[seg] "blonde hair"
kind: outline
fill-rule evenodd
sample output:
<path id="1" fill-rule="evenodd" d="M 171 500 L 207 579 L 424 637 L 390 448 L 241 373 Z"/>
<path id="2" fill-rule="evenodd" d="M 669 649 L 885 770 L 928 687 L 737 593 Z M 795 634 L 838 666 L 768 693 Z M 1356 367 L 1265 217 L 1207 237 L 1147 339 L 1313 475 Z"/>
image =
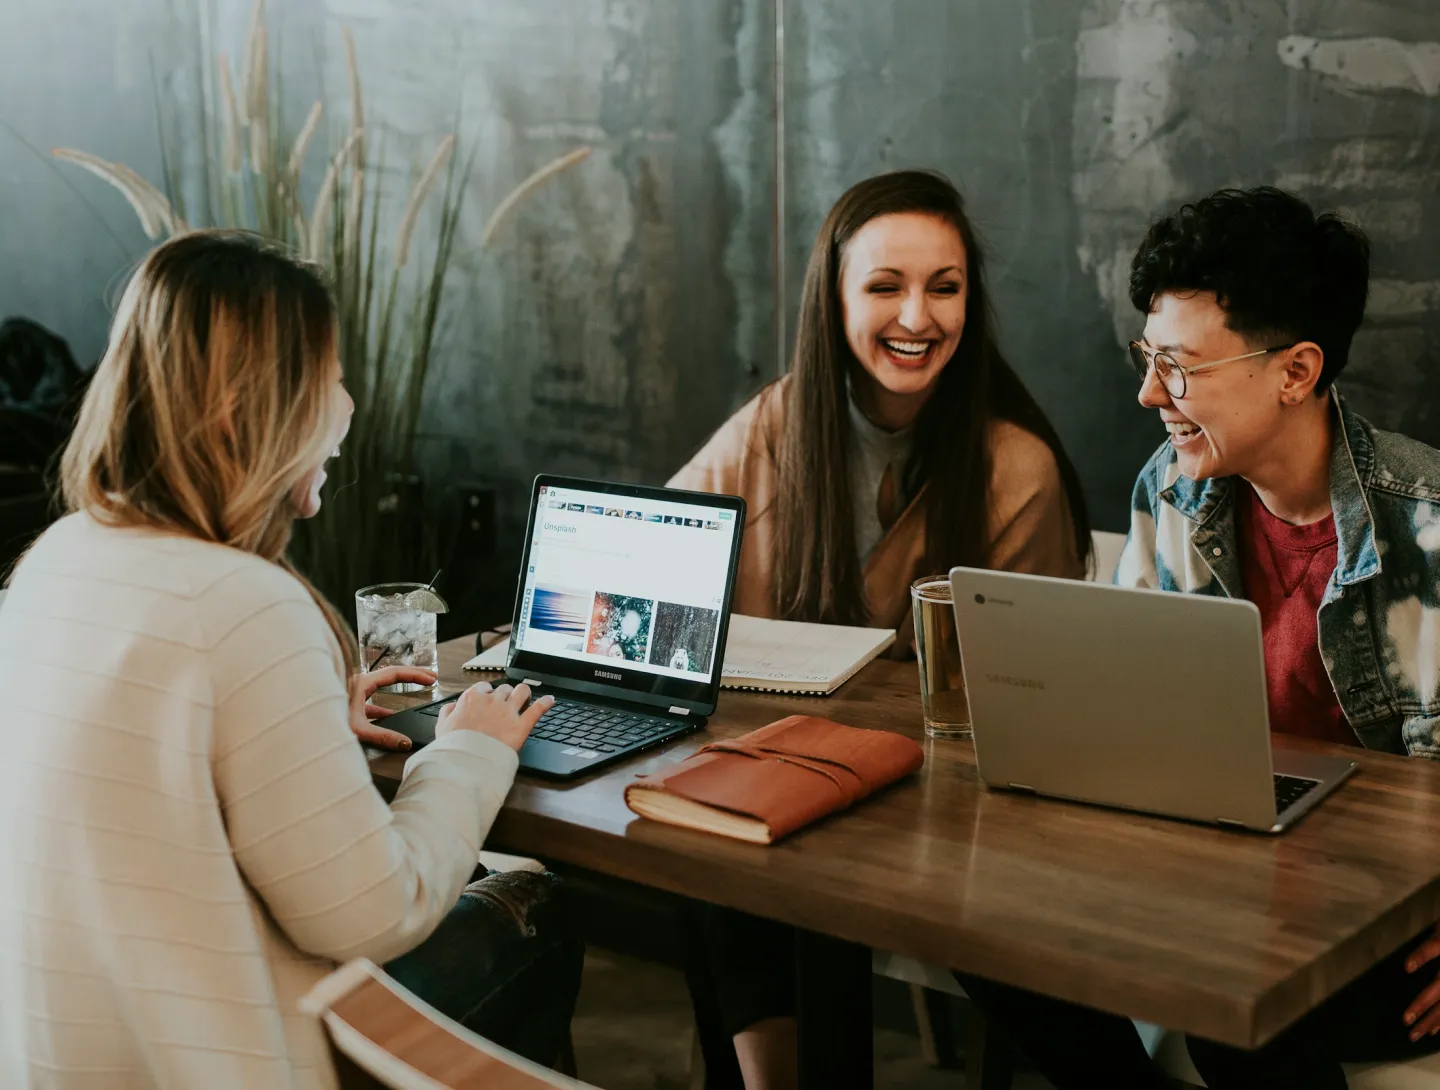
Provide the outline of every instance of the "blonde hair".
<path id="1" fill-rule="evenodd" d="M 253 234 L 236 231 L 198 231 L 175 237 L 149 253 L 127 285 L 112 324 L 108 347 L 95 372 L 61 461 L 61 489 L 68 511 L 83 511 L 107 525 L 159 529 L 241 549 L 285 568 L 305 585 L 338 640 L 348 673 L 357 669 L 358 653 L 346 622 L 285 557 L 297 511 L 291 494 L 323 458 L 334 422 L 329 378 L 338 352 L 335 304 L 319 272 Z"/>

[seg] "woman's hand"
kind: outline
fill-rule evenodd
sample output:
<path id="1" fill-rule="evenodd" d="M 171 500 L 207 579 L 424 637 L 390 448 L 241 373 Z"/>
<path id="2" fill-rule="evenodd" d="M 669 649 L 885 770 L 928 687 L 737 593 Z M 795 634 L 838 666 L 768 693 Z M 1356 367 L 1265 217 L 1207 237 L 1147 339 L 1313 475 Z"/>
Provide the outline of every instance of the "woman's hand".
<path id="1" fill-rule="evenodd" d="M 1404 1013 L 1404 1022 L 1410 1028 L 1410 1040 L 1416 1041 L 1425 1036 L 1440 1033 L 1440 976 L 1437 976 L 1423 989 Z M 1430 935 L 1411 952 L 1406 964 L 1407 972 L 1413 974 L 1440 956 L 1440 924 Z"/>
<path id="2" fill-rule="evenodd" d="M 370 720 L 384 718 L 394 714 L 394 710 L 369 703 L 369 698 L 382 687 L 402 682 L 410 682 L 432 687 L 438 679 L 433 672 L 412 666 L 389 666 L 376 671 L 354 675 L 349 682 L 350 728 L 363 743 L 391 750 L 409 750 L 413 744 L 406 736 L 398 732 L 374 725 Z"/>
<path id="3" fill-rule="evenodd" d="M 515 750 L 519 750 L 542 715 L 554 705 L 555 697 L 548 695 L 539 696 L 530 704 L 531 689 L 523 683 L 514 687 L 504 683 L 493 690 L 489 683 L 482 682 L 466 690 L 459 699 L 441 708 L 436 729 L 437 739 L 455 730 L 470 730 L 493 737 Z"/>

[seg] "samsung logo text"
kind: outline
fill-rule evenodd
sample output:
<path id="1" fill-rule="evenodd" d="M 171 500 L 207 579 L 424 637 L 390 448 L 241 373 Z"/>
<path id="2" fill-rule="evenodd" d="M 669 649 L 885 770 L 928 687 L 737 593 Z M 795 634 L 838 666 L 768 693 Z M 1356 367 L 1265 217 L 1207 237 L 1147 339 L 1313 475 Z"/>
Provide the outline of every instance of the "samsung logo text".
<path id="1" fill-rule="evenodd" d="M 1040 690 L 1045 690 L 1045 684 L 1042 680 L 994 673 L 987 673 L 986 678 L 990 683 L 1007 685 L 1013 687 Z"/>
<path id="2" fill-rule="evenodd" d="M 621 674 L 597 669 L 593 671 L 595 676 L 616 681 L 620 681 L 624 679 Z"/>

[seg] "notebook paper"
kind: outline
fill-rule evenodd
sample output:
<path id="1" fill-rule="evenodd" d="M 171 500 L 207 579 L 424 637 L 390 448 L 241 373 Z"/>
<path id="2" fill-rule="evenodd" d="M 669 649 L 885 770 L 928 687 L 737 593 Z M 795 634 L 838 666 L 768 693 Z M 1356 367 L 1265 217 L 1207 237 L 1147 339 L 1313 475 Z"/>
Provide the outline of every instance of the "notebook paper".
<path id="1" fill-rule="evenodd" d="M 769 691 L 829 694 L 895 642 L 894 630 L 805 623 L 732 615 L 726 651 L 722 684 L 726 687 Z"/>
<path id="2" fill-rule="evenodd" d="M 722 685 L 727 688 L 828 695 L 895 642 L 896 633 L 892 630 L 772 620 L 736 614 L 731 617 L 724 662 Z M 509 644 L 506 639 L 465 663 L 464 669 L 503 671 L 507 664 Z"/>

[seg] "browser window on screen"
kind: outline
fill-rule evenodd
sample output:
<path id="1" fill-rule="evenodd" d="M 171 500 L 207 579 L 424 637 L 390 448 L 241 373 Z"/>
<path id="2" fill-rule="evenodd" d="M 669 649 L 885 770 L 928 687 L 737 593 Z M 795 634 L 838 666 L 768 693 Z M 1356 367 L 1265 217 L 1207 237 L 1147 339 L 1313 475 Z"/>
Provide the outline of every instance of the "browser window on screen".
<path id="1" fill-rule="evenodd" d="M 594 663 L 612 662 L 627 668 L 694 681 L 709 678 L 715 653 L 732 544 L 736 530 L 735 511 L 699 504 L 637 498 L 553 487 L 543 488 L 535 520 L 519 620 L 513 637 L 516 649 Z"/>

